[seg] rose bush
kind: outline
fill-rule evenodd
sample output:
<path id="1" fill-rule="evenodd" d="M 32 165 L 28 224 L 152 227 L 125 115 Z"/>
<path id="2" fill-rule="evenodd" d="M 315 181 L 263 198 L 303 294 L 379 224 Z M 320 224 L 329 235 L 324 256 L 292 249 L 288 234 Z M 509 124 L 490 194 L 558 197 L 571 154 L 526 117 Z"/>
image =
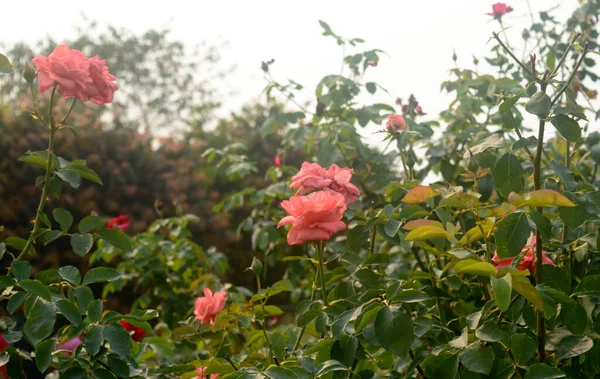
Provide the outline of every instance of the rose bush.
<path id="1" fill-rule="evenodd" d="M 456 378 L 528 378 L 593 377 L 600 374 L 598 242 L 600 135 L 590 132 L 598 116 L 593 103 L 581 88 L 598 80 L 593 71 L 598 33 L 592 21 L 600 12 L 598 3 L 583 3 L 562 28 L 546 13 L 522 36 L 536 47 L 527 63 L 519 60 L 505 39 L 494 33 L 493 57 L 486 60 L 498 74 L 492 75 L 456 67 L 443 89 L 458 96 L 437 120 L 422 121 L 426 115 L 413 95 L 401 108 L 402 117 L 392 105 L 378 103 L 362 105 L 356 97 L 363 91 L 373 94 L 381 87 L 367 80 L 369 70 L 378 69 L 381 50 L 360 50 L 364 40 L 339 36 L 323 21 L 324 34 L 346 48 L 342 73 L 326 76 L 316 87 L 317 104 L 314 113 L 305 108 L 276 112 L 263 122 L 261 135 L 280 134 L 282 145 L 266 159 L 274 164 L 265 177 L 272 183 L 260 188 L 242 185 L 215 207 L 215 212 L 247 212 L 236 233 L 249 235 L 256 254 L 246 274 L 255 278 L 255 288 L 237 287 L 219 280 L 228 267 L 222 254 L 193 242 L 188 226 L 196 216 L 159 217 L 146 231 L 131 237 L 124 234 L 132 220 L 122 214 L 109 221 L 90 215 L 75 223 L 71 214 L 60 207 L 48 211 L 47 196 L 59 196 L 63 183 L 77 188 L 82 178 L 101 184 L 101 179 L 79 159 L 70 161 L 56 155 L 55 134 L 64 131 L 71 112 L 55 115 L 55 92 L 72 100 L 110 102 L 115 81 L 102 64 L 90 71 L 90 60 L 62 46 L 53 57 L 36 58 L 40 90 L 52 89 L 48 103 L 38 103 L 31 74 L 26 76 L 32 91 L 30 112 L 48 134 L 48 150 L 24 154 L 22 161 L 45 170 L 36 182 L 41 186 L 41 196 L 29 238 L 3 238 L 0 253 L 11 259 L 0 277 L 1 299 L 9 316 L 0 319 L 0 375 L 21 378 L 23 363 L 33 361 L 38 371 L 60 378 L 196 378 L 377 378 L 381 377 Z M 89 258 L 90 267 L 83 273 L 73 265 L 37 272 L 28 260 L 58 238 L 68 238 L 75 253 Z M 240 144 L 205 151 L 204 156 L 233 181 L 249 180 L 257 169 Z M 291 100 L 302 87 L 293 81 L 282 85 L 270 75 L 271 60 L 263 64 L 269 98 L 276 92 Z M 131 287 L 144 294 L 131 302 L 131 309 L 110 309 L 110 296 L 127 296 Z M 383 148 L 365 143 L 356 128 L 378 124 Z M 281 252 L 288 267 L 283 278 L 272 278 L 268 255 Z M 281 156 L 307 155 L 301 167 L 287 166 Z M 499 23 L 513 8 L 496 3 L 493 16 Z M 545 135 L 550 123 L 557 134 Z M 22 341 L 31 345 L 31 352 L 19 345 Z M 294 302 L 292 310 L 281 302 Z"/>

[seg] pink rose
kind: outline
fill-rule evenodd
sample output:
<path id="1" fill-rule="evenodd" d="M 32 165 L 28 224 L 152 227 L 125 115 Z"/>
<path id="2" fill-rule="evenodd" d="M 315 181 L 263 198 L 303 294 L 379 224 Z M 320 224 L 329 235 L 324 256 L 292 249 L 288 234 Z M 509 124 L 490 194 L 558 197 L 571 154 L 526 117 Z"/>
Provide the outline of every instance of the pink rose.
<path id="1" fill-rule="evenodd" d="M 276 156 L 274 160 L 274 165 L 277 167 L 281 167 L 282 164 L 280 156 Z"/>
<path id="2" fill-rule="evenodd" d="M 119 88 L 114 82 L 116 78 L 108 72 L 105 60 L 100 60 L 97 56 L 89 59 L 89 74 L 93 82 L 87 84 L 86 89 L 87 94 L 92 101 L 100 105 L 113 102 L 113 93 Z"/>
<path id="3" fill-rule="evenodd" d="M 208 288 L 203 288 L 205 297 L 200 297 L 196 299 L 194 313 L 196 318 L 200 320 L 201 324 L 209 323 L 214 326 L 214 321 L 217 315 L 224 309 L 226 300 L 227 291 L 222 291 L 214 293 Z"/>
<path id="4" fill-rule="evenodd" d="M 487 14 L 496 18 L 500 18 L 507 13 L 512 12 L 513 8 L 503 3 L 497 3 L 492 5 L 493 9 L 492 13 Z"/>
<path id="5" fill-rule="evenodd" d="M 291 188 L 299 188 L 296 195 L 302 195 L 310 192 L 314 190 L 323 190 L 343 194 L 347 204 L 354 203 L 360 194 L 359 188 L 350 182 L 353 174 L 353 169 L 345 168 L 341 168 L 334 164 L 327 170 L 323 168 L 317 163 L 304 162 L 299 173 L 292 177 Z"/>
<path id="6" fill-rule="evenodd" d="M 395 114 L 391 114 L 393 115 L 390 115 L 386 123 L 386 130 L 389 132 L 396 132 L 402 130 L 406 130 L 406 123 L 404 119 L 401 115 Z"/>
<path id="7" fill-rule="evenodd" d="M 535 252 L 536 238 L 537 237 L 533 236 L 530 244 L 524 247 L 521 252 L 527 251 L 525 255 L 522 259 L 517 266 L 517 270 L 529 270 L 530 273 L 534 273 L 536 268 L 536 261 Z M 496 251 L 492 259 L 492 260 L 496 265 L 497 268 L 507 267 L 511 266 L 514 257 L 500 259 Z M 551 265 L 555 266 L 555 264 L 543 251 L 542 259 L 542 263 L 546 265 Z"/>
<path id="8" fill-rule="evenodd" d="M 290 215 L 285 217 L 279 222 L 277 228 L 286 225 L 293 225 L 287 236 L 287 241 L 289 245 L 301 244 L 307 241 L 329 240 L 332 235 L 345 229 L 346 225 L 341 221 L 343 214 L 347 208 L 344 197 L 342 194 L 325 191 L 318 191 L 305 196 L 293 196 L 288 200 L 282 202 L 281 205 Z"/>
<path id="9" fill-rule="evenodd" d="M 43 92 L 52 87 L 58 84 L 58 92 L 66 98 L 73 97 L 86 102 L 89 98 L 86 92 L 86 86 L 93 81 L 89 74 L 89 61 L 85 55 L 79 51 L 70 49 L 67 45 L 59 45 L 55 49 L 48 57 L 38 55 L 32 60 L 38 72 L 39 90 Z"/>
<path id="10" fill-rule="evenodd" d="M 217 374 L 213 374 L 207 375 L 204 373 L 206 369 L 206 367 L 200 367 L 196 369 L 196 372 L 200 375 L 193 378 L 196 379 L 204 379 L 208 378 L 209 379 L 213 379 L 217 378 L 218 375 Z"/>

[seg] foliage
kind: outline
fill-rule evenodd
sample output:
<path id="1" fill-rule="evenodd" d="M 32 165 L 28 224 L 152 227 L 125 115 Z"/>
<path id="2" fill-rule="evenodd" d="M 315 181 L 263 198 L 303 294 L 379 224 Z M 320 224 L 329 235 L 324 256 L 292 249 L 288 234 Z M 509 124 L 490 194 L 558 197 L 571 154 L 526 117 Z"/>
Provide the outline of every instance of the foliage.
<path id="1" fill-rule="evenodd" d="M 598 359 L 599 306 L 598 227 L 600 208 L 597 177 L 599 134 L 590 132 L 598 117 L 587 86 L 596 81 L 597 30 L 593 22 L 600 13 L 599 4 L 583 1 L 564 27 L 545 11 L 522 36 L 533 53 L 526 63 L 515 57 L 512 44 L 496 32 L 486 68 L 452 70 L 454 77 L 441 87 L 457 97 L 437 120 L 427 121 L 413 96 L 403 110 L 405 126 L 380 131 L 386 150 L 365 143 L 357 129 L 371 123 L 380 124 L 397 111 L 390 104 L 362 104 L 356 97 L 384 89 L 367 79 L 369 70 L 375 70 L 383 51 L 363 48 L 364 40 L 339 36 L 322 20 L 323 34 L 344 48 L 344 69 L 338 74 L 325 76 L 317 86 L 314 113 L 294 99 L 303 86 L 291 80 L 283 85 L 270 75 L 271 61 L 263 63 L 268 101 L 283 95 L 295 110 L 274 106 L 253 109 L 260 123 L 234 117 L 232 132 L 195 130 L 186 139 L 189 145 L 206 135 L 207 144 L 202 153 L 211 175 L 228 195 L 212 208 L 216 213 L 245 214 L 235 233 L 249 237 L 255 255 L 244 275 L 255 280 L 256 289 L 222 283 L 217 277 L 227 268 L 222 256 L 198 246 L 190 236 L 192 216 L 161 218 L 132 239 L 92 215 L 79 221 L 60 206 L 46 210 L 46 195 L 59 186 L 80 187 L 81 179 L 108 182 L 80 160 L 59 158 L 53 148 L 54 134 L 68 126 L 47 121 L 35 108 L 31 113 L 49 132 L 49 149 L 26 154 L 21 161 L 46 168 L 46 175 L 38 180 L 43 190 L 29 239 L 4 238 L 0 250 L 11 261 L 0 277 L 1 298 L 10 314 L 24 314 L 23 330 L 9 317 L 0 326 L 4 337 L 11 345 L 25 338 L 35 349 L 35 357 L 12 346 L 0 355 L 0 363 L 7 362 L 9 377 L 19 377 L 21 361 L 33 358 L 38 370 L 57 369 L 62 377 L 192 377 L 215 374 L 222 378 L 361 378 L 386 377 L 453 378 L 457 377 L 528 378 L 593 377 L 600 374 Z M 361 189 L 361 199 L 348 205 L 343 219 L 347 230 L 327 240 L 293 247 L 286 245 L 285 229 L 276 225 L 286 215 L 278 204 L 293 195 L 288 179 L 298 171 L 296 155 L 326 167 L 334 163 L 354 169 L 352 181 Z M 37 253 L 41 240 L 51 244 L 58 237 L 69 237 L 74 253 L 88 257 L 93 267 L 83 273 L 70 265 L 32 275 L 32 267 L 25 257 Z M 227 291 L 227 303 L 212 324 L 198 318 L 193 302 L 204 290 Z M 91 289 L 101 287 L 105 295 L 127 291 L 132 287 L 143 288 L 143 296 L 121 313 L 106 308 Z M 55 332 L 60 338 L 83 337 L 83 344 L 68 354 L 56 350 Z M 297 304 L 293 316 L 286 313 L 279 301 L 284 295 Z M 147 334 L 141 340 L 126 333 L 124 320 Z M 271 269 L 279 258 L 287 265 L 283 277 Z M 544 137 L 551 124 L 558 133 Z M 504 27 L 501 14 L 494 18 Z M 491 68 L 496 74 L 479 73 Z"/>

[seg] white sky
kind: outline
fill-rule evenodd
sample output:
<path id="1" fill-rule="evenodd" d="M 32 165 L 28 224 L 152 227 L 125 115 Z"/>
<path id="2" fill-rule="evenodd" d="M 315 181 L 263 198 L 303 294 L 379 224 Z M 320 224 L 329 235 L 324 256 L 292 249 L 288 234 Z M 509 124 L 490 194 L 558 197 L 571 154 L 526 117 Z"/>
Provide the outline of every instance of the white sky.
<path id="1" fill-rule="evenodd" d="M 278 0 L 235 1 L 231 0 L 211 1 L 173 0 L 167 1 L 144 1 L 106 0 L 99 2 L 76 0 L 30 0 L 26 1 L 4 0 L 11 2 L 2 5 L 4 15 L 0 24 L 0 41 L 6 45 L 21 40 L 33 42 L 48 34 L 59 40 L 75 37 L 74 24 L 82 25 L 82 13 L 91 19 L 141 33 L 151 28 L 170 25 L 172 37 L 192 46 L 203 41 L 212 42 L 226 41 L 228 46 L 222 50 L 224 67 L 236 64 L 237 70 L 226 79 L 227 90 L 235 93 L 225 98 L 219 114 L 224 115 L 259 97 L 265 85 L 260 65 L 262 60 L 276 59 L 271 71 L 275 79 L 281 82 L 292 79 L 304 85 L 305 89 L 299 99 L 314 99 L 314 87 L 323 76 L 340 72 L 341 51 L 332 38 L 321 36 L 322 30 L 317 20 L 325 20 L 337 34 L 348 38 L 359 37 L 365 40 L 364 49 L 377 48 L 384 50 L 390 57 L 383 56 L 378 67 L 369 70 L 366 81 L 375 81 L 390 91 L 392 97 L 379 92 L 364 101 L 393 103 L 396 96 L 406 98 L 413 92 L 425 111 L 434 116 L 449 105 L 449 98 L 440 92 L 440 84 L 449 78 L 448 70 L 453 67 L 452 54 L 456 50 L 459 67 L 472 66 L 472 55 L 482 58 L 494 44 L 487 43 L 492 31 L 500 31 L 499 24 L 488 15 L 495 0 L 405 0 L 387 1 L 321 0 L 290 1 Z M 530 22 L 527 2 L 523 0 L 506 0 L 515 10 L 504 17 L 504 25 L 513 27 L 507 31 L 513 47 L 522 48 L 521 32 Z M 560 5 L 552 14 L 563 20 L 577 7 L 577 0 L 529 0 L 534 13 Z M 382 126 L 370 126 L 367 134 Z"/>

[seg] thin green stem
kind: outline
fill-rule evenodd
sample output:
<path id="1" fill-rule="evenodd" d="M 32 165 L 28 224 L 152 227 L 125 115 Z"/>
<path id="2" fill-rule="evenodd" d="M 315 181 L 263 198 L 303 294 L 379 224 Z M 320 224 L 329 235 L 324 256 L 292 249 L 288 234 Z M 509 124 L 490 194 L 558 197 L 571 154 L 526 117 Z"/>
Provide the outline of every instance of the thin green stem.
<path id="1" fill-rule="evenodd" d="M 262 316 L 261 329 L 262 329 L 269 352 L 269 360 L 273 360 L 277 365 L 279 365 L 277 360 L 275 358 L 270 340 L 269 339 L 266 329 L 265 306 L 265 302 L 267 301 L 266 297 L 265 299 L 262 299 L 261 304 Z M 257 285 L 258 291 L 260 291 L 261 290 L 261 286 L 260 275 L 256 275 Z"/>
<path id="2" fill-rule="evenodd" d="M 59 127 L 63 126 L 70 115 L 74 107 L 77 100 L 78 99 L 74 98 L 68 111 L 61 121 L 60 120 Z"/>
<path id="3" fill-rule="evenodd" d="M 300 344 L 302 338 L 304 334 L 306 327 L 305 325 L 304 327 L 302 327 L 300 332 L 292 349 L 292 351 L 293 351 L 297 350 Z M 311 294 L 310 300 L 313 301 L 315 296 L 316 290 L 316 277 L 315 275 L 315 280 L 313 280 Z"/>
<path id="4" fill-rule="evenodd" d="M 316 245 L 317 254 L 318 256 L 319 274 L 321 285 L 322 299 L 325 306 L 329 306 L 328 305 L 325 276 L 324 261 L 323 255 L 324 255 L 324 241 L 319 241 Z"/>
<path id="5" fill-rule="evenodd" d="M 508 113 L 511 120 L 515 131 L 528 156 L 533 163 L 535 159 L 532 153 L 527 145 L 526 141 L 523 137 L 518 127 L 514 118 L 514 116 L 510 110 L 509 111 Z"/>
<path id="6" fill-rule="evenodd" d="M 412 177 L 411 172 L 408 168 L 406 164 L 406 159 L 404 151 L 402 144 L 402 139 L 405 133 L 401 133 L 397 140 L 397 143 L 403 169 L 408 180 L 412 180 Z"/>
<path id="7" fill-rule="evenodd" d="M 545 120 L 540 117 L 539 124 L 538 137 L 536 154 L 534 164 L 534 184 L 535 190 L 541 190 L 541 161 L 543 144 L 544 138 Z M 536 268 L 535 275 L 536 285 L 539 285 L 543 283 L 543 253 L 542 248 L 543 242 L 541 230 L 536 227 L 536 242 L 535 246 L 536 260 Z M 538 359 L 541 364 L 545 361 L 545 336 L 546 332 L 545 327 L 545 319 L 542 311 L 537 310 L 537 325 L 538 347 Z M 549 73 L 547 70 L 543 77 L 541 87 L 541 91 L 545 93 L 547 86 L 547 80 L 549 80 Z M 538 206 L 537 212 L 542 215 L 542 208 Z"/>
<path id="8" fill-rule="evenodd" d="M 581 33 L 576 33 L 573 37 L 567 48 L 561 57 L 558 63 L 555 68 L 550 75 L 550 78 L 554 77 L 558 72 L 560 68 L 564 63 L 568 54 L 572 48 L 573 47 L 573 43 L 581 36 Z"/>
<path id="9" fill-rule="evenodd" d="M 517 58 L 510 49 L 509 47 L 504 44 L 496 32 L 491 33 L 493 36 L 501 46 L 504 50 L 525 72 L 534 78 L 534 80 L 539 81 L 539 79 L 534 76 L 530 69 Z"/>
<path id="10" fill-rule="evenodd" d="M 569 86 L 573 79 L 577 73 L 579 68 L 583 61 L 588 51 L 587 48 L 588 46 L 587 41 L 584 46 L 584 49 L 572 72 L 570 74 L 567 80 L 561 89 L 557 92 L 553 98 L 552 98 L 550 107 L 552 107 L 560 98 Z"/>
<path id="11" fill-rule="evenodd" d="M 370 240 L 369 256 L 370 256 L 374 253 L 376 236 L 377 231 L 375 226 L 374 225 L 371 229 Z"/>
<path id="12" fill-rule="evenodd" d="M 427 378 L 423 370 L 420 366 L 421 365 L 417 364 L 416 367 L 421 379 Z M 412 361 L 416 360 L 415 359 L 415 355 L 414 351 L 410 348 L 409 349 L 409 355 Z"/>
<path id="13" fill-rule="evenodd" d="M 29 237 L 23 249 L 16 260 L 20 260 L 24 258 L 29 251 L 39 231 L 41 219 L 43 212 L 47 195 L 48 195 L 49 185 L 52 171 L 51 166 L 54 142 L 54 138 L 56 130 L 53 124 L 52 117 L 52 112 L 53 102 L 56 86 L 54 86 L 51 96 L 48 113 L 48 126 L 50 134 L 49 138 L 45 177 L 41 197 L 37 209 L 33 228 Z"/>

